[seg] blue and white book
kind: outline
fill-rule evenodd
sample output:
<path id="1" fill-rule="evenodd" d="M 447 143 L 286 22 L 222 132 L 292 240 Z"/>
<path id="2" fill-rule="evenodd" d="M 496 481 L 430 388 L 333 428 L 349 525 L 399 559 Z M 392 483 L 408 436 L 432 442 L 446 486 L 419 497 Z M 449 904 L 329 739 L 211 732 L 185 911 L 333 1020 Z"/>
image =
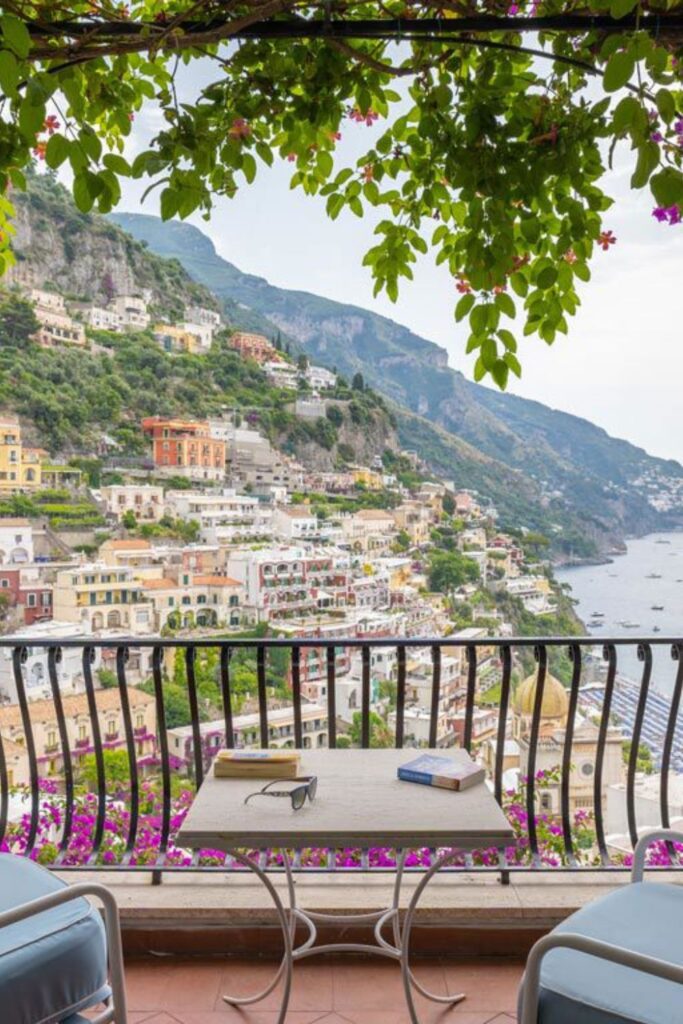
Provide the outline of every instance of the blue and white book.
<path id="1" fill-rule="evenodd" d="M 399 767 L 397 773 L 400 780 L 460 791 L 485 781 L 485 769 L 470 759 L 465 761 L 429 754 L 425 754 Z"/>

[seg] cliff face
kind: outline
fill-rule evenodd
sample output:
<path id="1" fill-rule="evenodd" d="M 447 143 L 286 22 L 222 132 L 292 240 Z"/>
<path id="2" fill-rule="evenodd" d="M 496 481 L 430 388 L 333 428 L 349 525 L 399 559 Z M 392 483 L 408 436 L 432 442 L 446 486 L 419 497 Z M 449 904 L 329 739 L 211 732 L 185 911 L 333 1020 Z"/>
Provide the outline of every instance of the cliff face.
<path id="1" fill-rule="evenodd" d="M 17 266 L 10 271 L 6 280 L 32 284 L 36 287 L 51 286 L 65 296 L 104 304 L 114 294 L 139 293 L 143 288 L 152 292 L 152 308 L 160 314 L 181 317 L 184 305 L 195 302 L 217 309 L 216 299 L 206 288 L 193 281 L 178 262 L 163 260 L 114 224 L 99 216 L 80 213 L 60 186 L 47 176 L 34 176 L 29 193 L 14 194 Z"/>

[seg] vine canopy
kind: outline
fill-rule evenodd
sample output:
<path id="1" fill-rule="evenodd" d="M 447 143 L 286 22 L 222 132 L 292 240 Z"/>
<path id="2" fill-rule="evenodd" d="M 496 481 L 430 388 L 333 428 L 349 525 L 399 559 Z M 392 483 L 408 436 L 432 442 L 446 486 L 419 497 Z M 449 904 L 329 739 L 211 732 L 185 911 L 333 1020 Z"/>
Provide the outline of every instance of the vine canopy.
<path id="1" fill-rule="evenodd" d="M 12 263 L 12 189 L 26 188 L 25 171 L 34 160 L 52 169 L 71 166 L 74 199 L 80 211 L 110 211 L 119 202 L 123 177 L 147 179 L 158 195 L 163 219 L 210 213 L 215 196 L 234 196 L 277 159 L 291 163 L 291 185 L 321 199 L 333 220 L 345 210 L 358 217 L 375 207 L 376 241 L 363 258 L 379 290 L 395 301 L 401 279 L 411 279 L 417 258 L 430 255 L 452 274 L 455 319 L 466 323 L 475 379 L 490 375 L 500 387 L 521 370 L 517 345 L 523 335 L 536 335 L 550 345 L 579 307 L 578 283 L 589 281 L 592 258 L 617 242 L 604 217 L 612 203 L 604 184 L 617 145 L 630 150 L 632 188 L 651 190 L 654 216 L 666 231 L 683 220 L 683 3 L 670 1 L 596 0 L 586 5 L 548 0 L 159 0 L 30 3 L 16 0 L 2 4 L 0 20 L 0 231 L 0 271 Z M 133 159 L 127 144 L 136 114 L 152 103 L 160 110 L 159 130 Z M 209 61 L 212 79 L 188 102 L 175 85 L 184 66 Z M 358 133 L 362 156 L 350 162 L 337 144 L 345 133 Z"/>

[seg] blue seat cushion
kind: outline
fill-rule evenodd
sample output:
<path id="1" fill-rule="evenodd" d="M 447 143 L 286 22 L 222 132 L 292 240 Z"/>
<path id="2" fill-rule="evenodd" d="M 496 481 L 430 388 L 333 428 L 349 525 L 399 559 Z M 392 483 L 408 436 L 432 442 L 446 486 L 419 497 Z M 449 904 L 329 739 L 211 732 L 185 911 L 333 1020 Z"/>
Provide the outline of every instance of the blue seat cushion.
<path id="1" fill-rule="evenodd" d="M 681 1024 L 683 1020 L 683 986 L 572 950 L 558 949 L 546 954 L 542 964 L 538 1024 Z M 555 931 L 575 933 L 604 941 L 677 964 L 683 964 L 683 887 L 652 882 L 630 884 L 592 902 L 565 920 Z"/>
<path id="2" fill-rule="evenodd" d="M 2 1024 L 56 1024 L 108 997 L 106 937 L 100 914 L 87 900 L 80 898 L 0 929 L 0 1001 Z M 66 887 L 55 875 L 26 858 L 7 854 L 0 854 L 0 913 Z"/>

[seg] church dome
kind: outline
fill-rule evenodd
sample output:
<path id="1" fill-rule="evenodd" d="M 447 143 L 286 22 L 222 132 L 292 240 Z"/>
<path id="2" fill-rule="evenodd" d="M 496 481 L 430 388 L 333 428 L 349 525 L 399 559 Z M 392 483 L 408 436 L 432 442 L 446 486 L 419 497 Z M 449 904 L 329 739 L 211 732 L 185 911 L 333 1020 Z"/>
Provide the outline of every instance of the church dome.
<path id="1" fill-rule="evenodd" d="M 548 673 L 545 678 L 541 711 L 541 719 L 560 719 L 565 720 L 568 714 L 569 700 L 567 692 L 561 682 Z M 513 704 L 514 710 L 520 715 L 529 716 L 533 714 L 538 676 L 534 673 L 525 679 L 518 687 L 514 695 Z"/>

